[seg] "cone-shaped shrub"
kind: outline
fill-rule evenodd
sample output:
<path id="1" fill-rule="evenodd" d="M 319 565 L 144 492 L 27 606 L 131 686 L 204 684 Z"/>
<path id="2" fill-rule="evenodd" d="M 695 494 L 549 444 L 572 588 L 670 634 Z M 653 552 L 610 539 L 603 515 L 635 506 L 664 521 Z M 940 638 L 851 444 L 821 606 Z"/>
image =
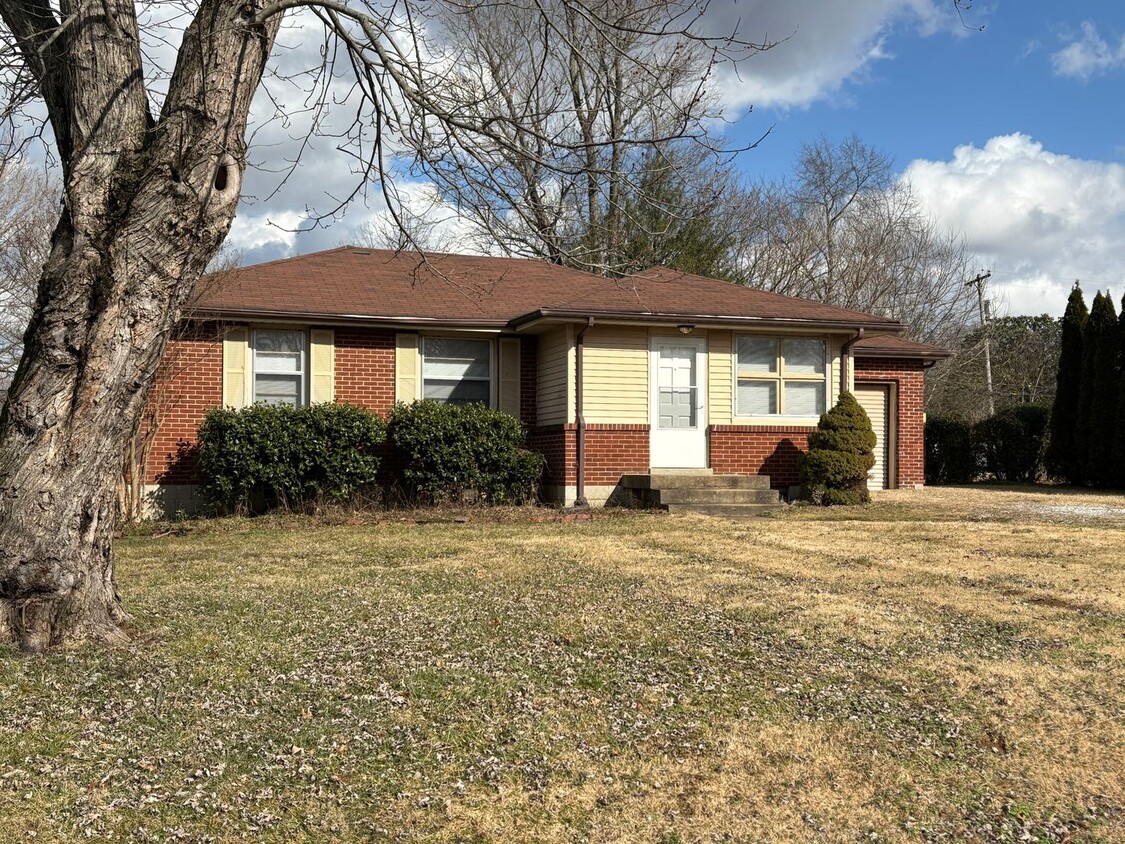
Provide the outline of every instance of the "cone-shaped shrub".
<path id="1" fill-rule="evenodd" d="M 867 476 L 875 461 L 873 450 L 876 442 L 870 419 L 851 393 L 844 391 L 834 407 L 820 417 L 817 430 L 809 434 L 809 451 L 801 458 L 800 473 L 803 499 L 822 505 L 867 503 L 870 499 L 867 484 Z"/>
<path id="2" fill-rule="evenodd" d="M 1119 315 L 1118 326 L 1119 353 L 1118 360 L 1118 388 L 1116 412 L 1116 419 L 1112 454 L 1114 471 L 1114 486 L 1125 489 L 1125 295 L 1123 295 L 1121 311 Z"/>
<path id="3" fill-rule="evenodd" d="M 1082 461 L 1076 458 L 1076 433 L 1083 360 L 1083 333 L 1089 315 L 1081 289 L 1076 283 L 1070 294 L 1061 326 L 1060 354 L 1056 379 L 1056 392 L 1051 411 L 1049 441 L 1045 457 L 1046 468 L 1050 474 L 1071 483 L 1082 483 Z"/>
<path id="4" fill-rule="evenodd" d="M 1084 461 L 1082 473 L 1086 482 L 1095 486 L 1109 486 L 1113 481 L 1112 451 L 1118 388 L 1117 362 L 1119 351 L 1117 332 L 1117 318 L 1111 298 L 1098 292 L 1092 304 L 1083 339 L 1084 352 L 1076 442 L 1078 459 Z"/>

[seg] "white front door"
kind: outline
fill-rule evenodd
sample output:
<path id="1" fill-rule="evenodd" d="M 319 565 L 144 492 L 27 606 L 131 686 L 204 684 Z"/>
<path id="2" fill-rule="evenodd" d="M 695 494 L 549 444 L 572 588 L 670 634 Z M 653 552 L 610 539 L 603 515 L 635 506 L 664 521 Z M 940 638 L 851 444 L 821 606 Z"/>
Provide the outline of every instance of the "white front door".
<path id="1" fill-rule="evenodd" d="M 702 468 L 707 466 L 706 413 L 706 382 L 707 362 L 705 340 L 669 337 L 653 337 L 651 344 L 650 399 L 650 466 L 664 468 Z"/>

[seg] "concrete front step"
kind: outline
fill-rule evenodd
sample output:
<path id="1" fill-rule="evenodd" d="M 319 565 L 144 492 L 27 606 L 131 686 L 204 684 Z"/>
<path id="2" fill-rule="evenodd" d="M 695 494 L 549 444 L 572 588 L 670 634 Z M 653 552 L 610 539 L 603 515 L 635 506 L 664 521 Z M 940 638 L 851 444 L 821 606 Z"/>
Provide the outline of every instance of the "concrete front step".
<path id="1" fill-rule="evenodd" d="M 771 504 L 670 504 L 665 506 L 669 513 L 692 513 L 704 515 L 738 518 L 742 517 L 759 516 L 765 513 L 786 506 L 778 500 Z"/>
<path id="2" fill-rule="evenodd" d="M 684 489 L 723 489 L 770 490 L 770 480 L 768 476 L 760 475 L 716 475 L 669 473 L 665 470 L 655 470 L 650 474 L 625 475 L 620 482 L 623 487 L 636 490 L 651 490 L 679 488 Z"/>
<path id="3" fill-rule="evenodd" d="M 649 500 L 656 505 L 763 505 L 776 504 L 780 501 L 777 491 L 769 489 L 741 488 L 684 488 L 680 487 L 662 488 L 649 491 Z"/>

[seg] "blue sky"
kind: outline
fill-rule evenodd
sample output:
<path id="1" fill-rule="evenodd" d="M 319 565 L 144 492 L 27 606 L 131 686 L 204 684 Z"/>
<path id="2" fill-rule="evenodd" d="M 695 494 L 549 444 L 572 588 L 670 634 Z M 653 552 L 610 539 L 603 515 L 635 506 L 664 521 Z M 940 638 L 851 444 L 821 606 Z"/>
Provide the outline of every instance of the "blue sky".
<path id="1" fill-rule="evenodd" d="M 1118 302 L 1125 285 L 1125 1 L 1067 2 L 1052 0 L 976 0 L 960 21 L 952 0 L 714 0 L 707 14 L 720 32 L 737 20 L 748 37 L 789 38 L 772 50 L 744 63 L 737 78 L 729 74 L 715 81 L 736 122 L 727 130 L 735 143 L 772 131 L 758 148 L 742 155 L 738 164 L 749 178 L 779 178 L 789 173 L 800 146 L 823 135 L 836 141 L 854 133 L 889 155 L 937 224 L 962 234 L 982 269 L 991 269 L 998 311 L 1012 313 L 1061 313 L 1070 284 L 1079 277 L 1090 299 L 1095 289 L 1111 288 Z M 348 180 L 348 172 L 313 160 L 300 177 L 269 199 L 245 205 L 230 237 L 249 262 L 325 248 L 353 240 L 360 226 L 381 212 L 377 198 L 366 207 L 357 205 L 333 228 L 297 235 L 285 229 L 300 228 L 313 184 L 322 194 L 335 179 Z"/>

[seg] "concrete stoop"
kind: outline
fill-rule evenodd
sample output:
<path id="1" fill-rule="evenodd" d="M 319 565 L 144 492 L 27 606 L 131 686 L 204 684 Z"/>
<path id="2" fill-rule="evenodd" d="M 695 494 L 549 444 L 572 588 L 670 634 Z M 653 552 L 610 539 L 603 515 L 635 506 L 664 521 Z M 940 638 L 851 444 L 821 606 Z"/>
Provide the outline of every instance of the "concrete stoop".
<path id="1" fill-rule="evenodd" d="M 778 492 L 770 488 L 769 476 L 715 475 L 710 469 L 690 470 L 670 470 L 654 469 L 648 474 L 625 475 L 619 484 L 632 495 L 641 506 L 652 507 L 673 512 L 691 512 L 709 515 L 732 517 L 753 516 L 783 506 Z"/>

